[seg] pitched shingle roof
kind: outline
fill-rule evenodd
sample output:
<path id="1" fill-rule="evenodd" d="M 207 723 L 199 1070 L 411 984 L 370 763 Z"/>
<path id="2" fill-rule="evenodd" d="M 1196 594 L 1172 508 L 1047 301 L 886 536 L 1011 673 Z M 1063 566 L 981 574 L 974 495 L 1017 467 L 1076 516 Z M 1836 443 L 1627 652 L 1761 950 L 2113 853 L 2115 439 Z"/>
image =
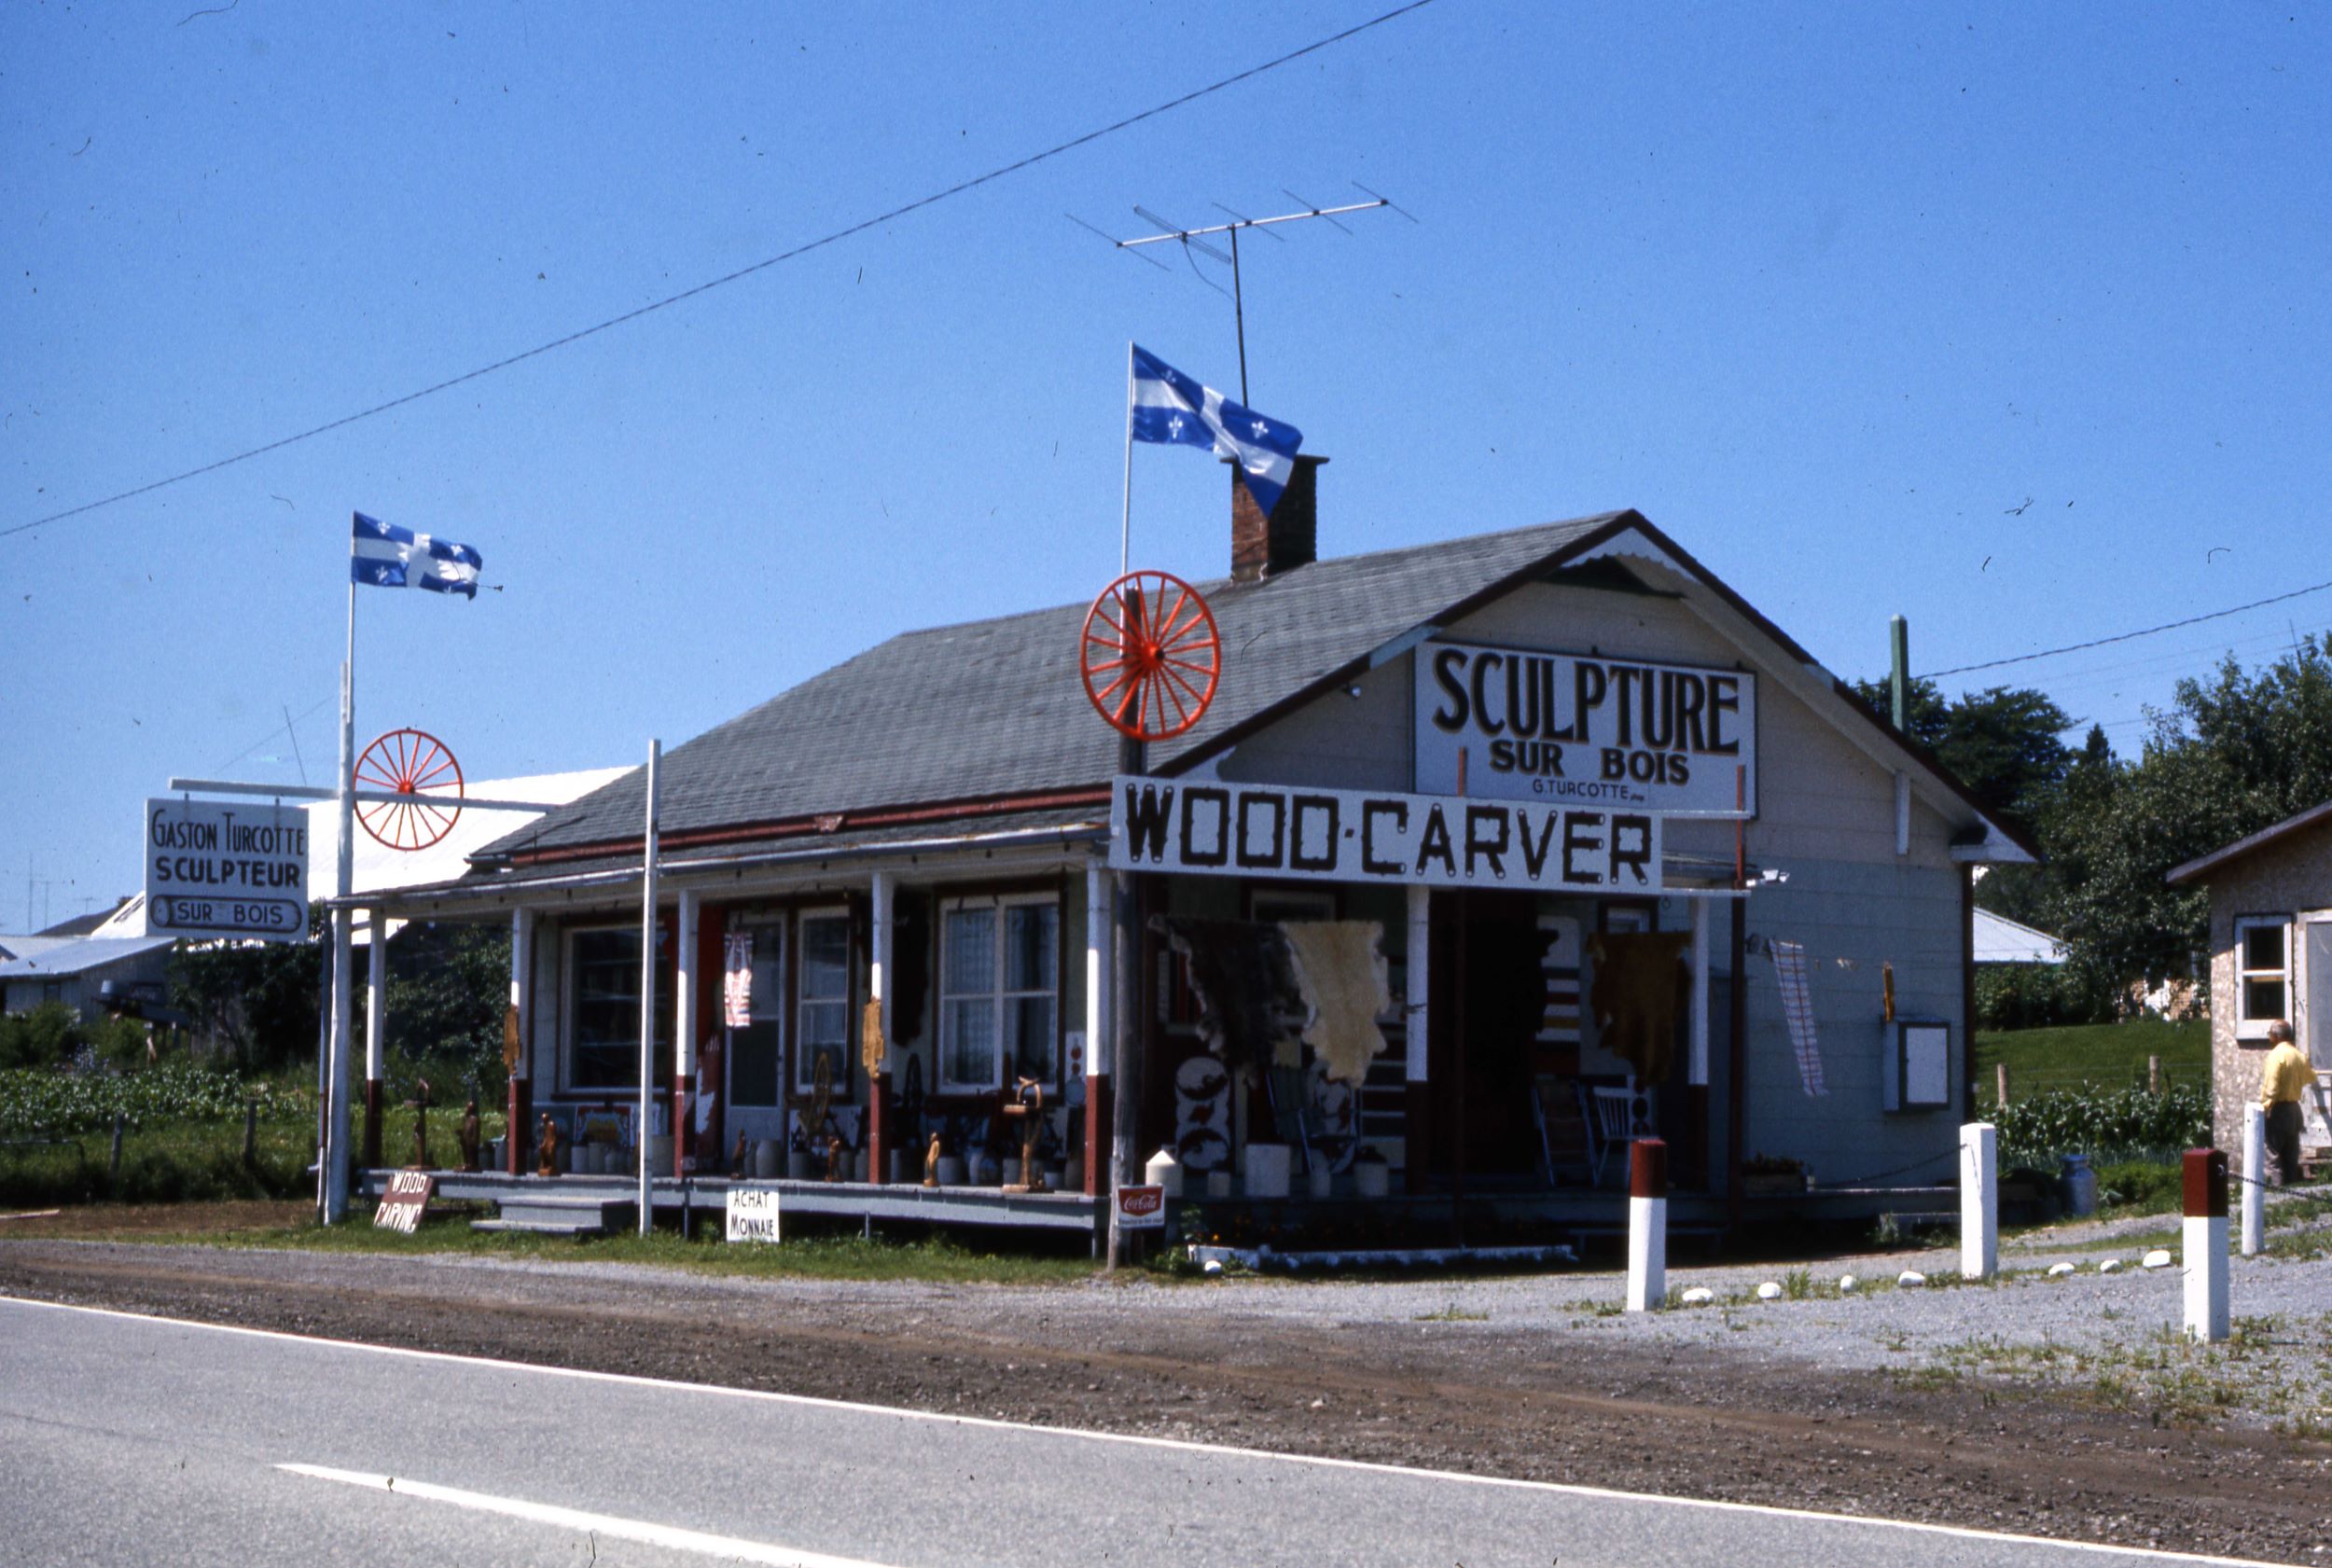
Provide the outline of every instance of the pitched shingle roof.
<path id="1" fill-rule="evenodd" d="M 1090 708 L 1077 671 L 1079 631 L 1089 605 L 1080 604 L 898 635 L 674 749 L 661 760 L 659 828 L 666 835 L 712 832 L 819 814 L 954 801 L 1004 800 L 1104 783 L 1117 770 L 1117 737 Z M 1256 583 L 1199 583 L 1221 631 L 1224 667 L 1218 692 L 1204 719 L 1188 734 L 1152 750 L 1151 767 L 1171 772 L 1173 764 L 1423 622 L 1535 570 L 1551 556 L 1632 514 L 1620 513 L 1312 563 Z M 644 773 L 637 770 L 479 853 L 481 861 L 637 839 L 644 812 Z"/>

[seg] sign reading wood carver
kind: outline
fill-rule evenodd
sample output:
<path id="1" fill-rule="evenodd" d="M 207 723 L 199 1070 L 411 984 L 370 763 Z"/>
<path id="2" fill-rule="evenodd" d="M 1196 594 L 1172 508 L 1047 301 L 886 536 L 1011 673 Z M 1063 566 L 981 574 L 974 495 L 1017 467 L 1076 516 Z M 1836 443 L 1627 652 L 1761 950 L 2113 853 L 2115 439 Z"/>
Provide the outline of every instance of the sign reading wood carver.
<path id="1" fill-rule="evenodd" d="M 145 815 L 145 878 L 148 928 L 155 935 L 253 938 L 284 941 L 304 940 L 308 931 L 309 829 L 306 813 L 298 808 L 179 798 L 148 798 Z"/>
<path id="2" fill-rule="evenodd" d="M 1165 1226 L 1163 1186 L 1149 1185 L 1122 1186 L 1117 1189 L 1117 1225 L 1120 1229 L 1160 1229 Z"/>
<path id="3" fill-rule="evenodd" d="M 415 1233 L 434 1190 L 434 1176 L 423 1171 L 401 1170 L 393 1173 L 373 1220 L 374 1227 L 391 1228 L 408 1234 Z"/>
<path id="4" fill-rule="evenodd" d="M 1756 802 L 1755 675 L 1743 671 L 1698 668 L 1613 658 L 1432 642 L 1415 652 L 1415 787 L 1423 792 L 1451 792 L 1459 786 L 1461 750 L 1470 758 L 1465 784 L 1468 795 L 1626 810 L 1732 812 L 1741 787 L 1752 813 Z"/>
<path id="5" fill-rule="evenodd" d="M 774 1189 L 732 1187 L 726 1197 L 726 1240 L 730 1242 L 777 1243 L 781 1239 L 780 1212 L 780 1193 Z"/>
<path id="6" fill-rule="evenodd" d="M 1661 888 L 1661 828 L 1659 816 L 1645 812 L 1492 799 L 1310 789 L 1264 784 L 1212 784 L 1120 775 L 1113 784 L 1109 865 L 1118 869 L 1319 881 L 1581 891 L 1623 895 L 1657 894 Z"/>

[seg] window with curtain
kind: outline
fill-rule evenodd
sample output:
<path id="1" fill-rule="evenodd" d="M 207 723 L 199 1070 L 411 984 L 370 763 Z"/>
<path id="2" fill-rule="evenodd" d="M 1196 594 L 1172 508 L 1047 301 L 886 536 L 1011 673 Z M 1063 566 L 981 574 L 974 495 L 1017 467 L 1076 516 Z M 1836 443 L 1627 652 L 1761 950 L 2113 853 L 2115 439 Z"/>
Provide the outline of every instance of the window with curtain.
<path id="1" fill-rule="evenodd" d="M 784 1019 L 785 1005 L 784 959 L 784 925 L 774 922 L 748 923 L 743 929 L 753 939 L 748 1026 L 729 1028 L 728 1037 L 729 1093 L 731 1104 L 751 1107 L 770 1107 L 779 1103 Z"/>
<path id="2" fill-rule="evenodd" d="M 942 925 L 939 1089 L 944 1092 L 981 1091 L 1003 1087 L 1007 1076 L 1036 1078 L 1049 1085 L 1057 1083 L 1058 999 L 1060 907 L 1050 895 L 1022 898 L 951 900 L 946 907 Z"/>
<path id="3" fill-rule="evenodd" d="M 840 910 L 804 913 L 799 922 L 799 993 L 795 1060 L 796 1089 L 802 1094 L 813 1091 L 820 1060 L 828 1062 L 829 1080 L 838 1095 L 846 1091 L 851 1082 L 849 1053 L 853 1035 L 851 1014 L 851 946 L 847 912 Z"/>

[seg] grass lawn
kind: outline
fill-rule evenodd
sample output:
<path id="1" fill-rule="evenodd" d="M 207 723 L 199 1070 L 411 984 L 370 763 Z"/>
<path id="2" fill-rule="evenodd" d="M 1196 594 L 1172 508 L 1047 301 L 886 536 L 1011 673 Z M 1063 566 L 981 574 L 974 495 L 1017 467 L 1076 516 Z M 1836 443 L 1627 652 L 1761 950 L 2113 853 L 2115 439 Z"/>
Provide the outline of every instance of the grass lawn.
<path id="1" fill-rule="evenodd" d="M 2210 1068 L 2210 1027 L 2207 1020 L 2168 1021 L 2148 1017 L 2117 1023 L 1978 1034 L 1975 1042 L 1978 1098 L 1989 1102 L 1995 1092 L 1998 1064 L 2008 1066 L 2011 1098 L 2051 1089 L 2090 1088 L 2114 1090 L 2146 1083 L 2148 1057 L 2160 1056 L 2166 1082 L 2207 1085 Z"/>

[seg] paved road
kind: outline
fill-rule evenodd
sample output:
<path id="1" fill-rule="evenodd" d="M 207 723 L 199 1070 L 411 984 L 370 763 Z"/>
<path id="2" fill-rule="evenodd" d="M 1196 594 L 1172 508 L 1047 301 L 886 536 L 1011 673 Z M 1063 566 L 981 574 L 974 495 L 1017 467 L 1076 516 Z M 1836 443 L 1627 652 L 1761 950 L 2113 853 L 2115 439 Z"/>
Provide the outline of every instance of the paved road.
<path id="1" fill-rule="evenodd" d="M 1877 1560 L 1895 1568 L 2223 1561 L 2091 1548 L 1867 1521 L 1510 1483 L 1034 1428 L 374 1349 L 0 1298 L 0 1555 L 14 1561 L 263 1565 L 333 1562 L 701 1564 L 728 1560 L 838 1568 L 1006 1564 L 1212 1568 L 1286 1563 L 1641 1568 L 1648 1564 Z"/>

